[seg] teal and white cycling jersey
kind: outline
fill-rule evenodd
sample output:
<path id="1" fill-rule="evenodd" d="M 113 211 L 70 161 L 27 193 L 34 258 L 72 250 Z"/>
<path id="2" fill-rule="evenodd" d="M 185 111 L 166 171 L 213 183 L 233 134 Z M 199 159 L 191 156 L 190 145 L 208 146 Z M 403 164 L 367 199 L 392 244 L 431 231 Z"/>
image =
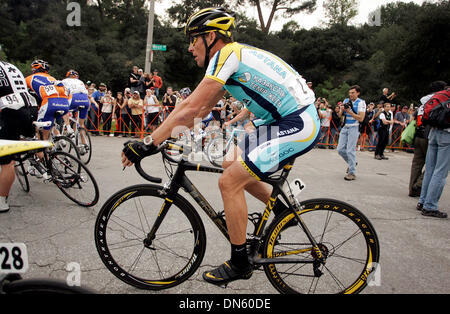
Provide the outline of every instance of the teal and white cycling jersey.
<path id="1" fill-rule="evenodd" d="M 210 62 L 205 76 L 221 83 L 233 96 L 244 104 L 255 116 L 258 120 L 256 125 L 273 123 L 303 107 L 313 104 L 315 100 L 314 92 L 308 87 L 304 78 L 291 67 L 278 57 L 266 51 L 239 43 L 233 42 L 218 51 L 213 57 Z"/>

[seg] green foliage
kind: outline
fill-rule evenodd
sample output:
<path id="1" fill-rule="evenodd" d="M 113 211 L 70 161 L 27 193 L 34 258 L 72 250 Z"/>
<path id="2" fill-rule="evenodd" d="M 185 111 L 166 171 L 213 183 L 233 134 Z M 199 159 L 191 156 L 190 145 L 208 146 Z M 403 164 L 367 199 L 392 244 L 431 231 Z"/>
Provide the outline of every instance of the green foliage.
<path id="1" fill-rule="evenodd" d="M 261 32 L 261 22 L 247 17 L 242 4 L 247 3 L 255 5 L 264 1 L 242 0 L 225 1 L 221 0 L 185 0 L 182 5 L 175 5 L 169 9 L 169 20 L 163 21 L 156 16 L 153 43 L 167 45 L 167 52 L 155 51 L 151 69 L 158 69 L 164 81 L 163 89 L 170 85 L 177 89 L 187 86 L 193 89 L 203 77 L 204 69 L 198 68 L 187 50 L 188 44 L 183 32 L 184 24 L 188 16 L 198 9 L 208 6 L 227 6 L 237 11 L 237 28 L 234 36 L 237 41 L 265 49 L 279 56 L 298 71 L 306 79 L 313 82 L 317 96 L 325 97 L 333 104 L 347 97 L 349 85 L 358 84 L 362 87 L 361 97 L 368 101 L 376 101 L 381 94 L 382 88 L 387 87 L 398 95 L 396 101 L 400 104 L 414 102 L 428 92 L 427 88 L 430 82 L 437 80 L 450 81 L 450 68 L 448 58 L 450 54 L 449 36 L 450 32 L 450 1 L 443 1 L 418 5 L 411 3 L 390 3 L 380 8 L 381 26 L 364 25 L 356 27 L 338 23 L 324 28 L 302 29 L 300 21 L 288 21 L 279 32 Z M 104 82 L 115 92 L 124 89 L 133 64 L 144 69 L 148 12 L 144 0 L 97 0 L 95 5 L 86 5 L 87 1 L 77 1 L 81 6 L 81 27 L 71 27 L 66 24 L 67 10 L 67 0 L 2 0 L 0 4 L 0 59 L 5 59 L 17 65 L 26 75 L 30 73 L 29 65 L 34 58 L 46 59 L 51 65 L 50 74 L 61 80 L 69 67 L 78 70 L 83 81 Z M 315 1 L 289 1 L 282 2 L 294 9 L 307 4 L 312 7 Z"/>

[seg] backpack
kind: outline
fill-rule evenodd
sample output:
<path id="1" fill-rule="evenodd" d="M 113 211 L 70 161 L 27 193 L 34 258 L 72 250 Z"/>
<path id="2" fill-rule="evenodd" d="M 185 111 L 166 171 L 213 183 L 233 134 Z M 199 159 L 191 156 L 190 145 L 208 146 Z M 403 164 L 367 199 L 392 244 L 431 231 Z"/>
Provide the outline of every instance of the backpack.
<path id="1" fill-rule="evenodd" d="M 424 108 L 424 112 L 422 117 L 422 121 L 423 125 L 429 125 L 435 127 L 439 129 L 443 129 L 450 128 L 450 90 L 444 90 L 434 94 L 425 104 Z"/>
<path id="2" fill-rule="evenodd" d="M 363 121 L 359 123 L 359 129 L 360 133 L 364 133 L 367 132 L 367 127 L 368 129 L 370 119 L 367 110 L 366 112 Z"/>

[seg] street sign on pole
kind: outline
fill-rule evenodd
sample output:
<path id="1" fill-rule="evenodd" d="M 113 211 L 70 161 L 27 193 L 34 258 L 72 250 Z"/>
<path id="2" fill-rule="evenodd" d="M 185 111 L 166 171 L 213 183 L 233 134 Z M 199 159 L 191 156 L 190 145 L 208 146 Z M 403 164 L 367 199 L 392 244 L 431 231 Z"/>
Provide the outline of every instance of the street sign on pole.
<path id="1" fill-rule="evenodd" d="M 167 51 L 167 47 L 166 45 L 156 44 L 152 44 L 152 50 L 159 51 Z"/>

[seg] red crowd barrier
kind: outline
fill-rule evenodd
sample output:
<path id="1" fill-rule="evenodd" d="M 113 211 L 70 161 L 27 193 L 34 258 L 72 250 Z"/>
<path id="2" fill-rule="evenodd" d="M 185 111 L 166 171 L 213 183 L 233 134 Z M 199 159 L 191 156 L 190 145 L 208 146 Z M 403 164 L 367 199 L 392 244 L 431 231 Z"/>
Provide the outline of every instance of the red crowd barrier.
<path id="1" fill-rule="evenodd" d="M 152 120 L 146 122 L 148 113 L 143 113 L 139 115 L 131 115 L 128 111 L 126 115 L 120 114 L 116 118 L 112 113 L 107 116 L 97 112 L 95 112 L 94 122 L 89 114 L 86 124 L 88 131 L 129 135 L 139 138 L 142 138 L 151 133 L 151 125 L 159 125 L 170 113 L 169 108 L 165 107 L 154 116 Z M 321 139 L 317 145 L 324 147 L 337 147 L 340 131 L 340 126 L 336 126 L 332 119 L 330 119 L 330 126 L 326 127 L 322 126 L 320 135 Z M 371 149 L 375 149 L 378 138 L 377 133 L 370 123 L 360 135 L 357 146 L 360 150 Z M 390 141 L 386 148 L 387 149 L 410 150 L 414 148 L 401 142 L 401 135 L 404 127 L 394 125 L 390 137 Z M 113 119 L 117 121 L 115 130 L 110 129 L 105 131 L 102 126 L 110 126 L 109 122 L 113 122 Z"/>
<path id="2" fill-rule="evenodd" d="M 336 126 L 330 118 L 330 127 L 321 127 L 321 138 L 317 146 L 327 147 L 332 146 L 337 148 L 340 131 L 340 126 Z M 368 123 L 370 124 L 361 132 L 358 140 L 357 145 L 360 150 L 369 149 L 375 149 L 378 139 L 377 133 L 374 129 L 372 123 Z M 389 144 L 387 145 L 386 149 L 410 150 L 414 148 L 409 145 L 401 142 L 401 135 L 405 127 L 399 125 L 399 126 L 394 125 L 390 134 Z"/>

